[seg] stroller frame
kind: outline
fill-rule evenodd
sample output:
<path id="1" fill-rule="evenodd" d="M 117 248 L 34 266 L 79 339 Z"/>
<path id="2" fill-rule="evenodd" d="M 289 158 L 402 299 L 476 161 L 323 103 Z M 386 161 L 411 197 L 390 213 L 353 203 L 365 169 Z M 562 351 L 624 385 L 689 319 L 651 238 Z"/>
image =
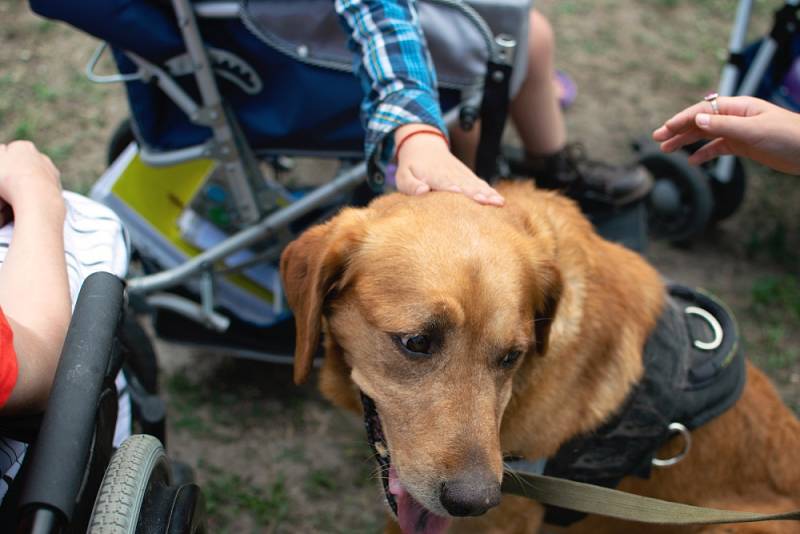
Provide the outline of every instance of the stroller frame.
<path id="1" fill-rule="evenodd" d="M 129 296 L 144 298 L 149 305 L 168 309 L 220 333 L 225 332 L 231 322 L 227 317 L 215 311 L 214 280 L 217 275 L 238 272 L 256 262 L 277 261 L 281 247 L 273 247 L 246 263 L 220 270 L 214 267 L 217 262 L 260 241 L 276 236 L 291 223 L 317 209 L 338 195 L 352 190 L 367 179 L 367 166 L 364 160 L 341 171 L 331 180 L 283 208 L 275 209 L 282 185 L 265 180 L 259 168 L 258 160 L 221 96 L 197 22 L 197 18 L 230 18 L 239 16 L 240 2 L 193 2 L 189 0 L 171 0 L 193 68 L 193 74 L 202 101 L 196 102 L 164 70 L 131 52 L 125 52 L 138 68 L 137 73 L 102 76 L 93 71 L 107 45 L 101 44 L 90 59 L 86 71 L 90 80 L 101 84 L 130 81 L 154 81 L 186 114 L 193 123 L 209 127 L 213 133 L 212 137 L 201 145 L 165 152 L 151 152 L 141 145 L 139 154 L 143 162 L 151 166 L 167 166 L 202 158 L 209 158 L 220 162 L 240 219 L 240 231 L 175 267 L 152 274 L 131 278 L 127 282 Z M 507 115 L 511 72 L 517 43 L 513 37 L 501 33 L 486 43 L 490 48 L 482 95 L 471 95 L 445 115 L 445 122 L 451 126 L 458 121 L 468 130 L 481 117 L 481 140 L 478 147 L 477 167 L 482 178 L 491 179 L 497 175 L 500 140 Z M 200 303 L 164 290 L 178 286 L 197 276 L 200 281 Z M 289 356 L 243 351 L 245 357 L 289 364 Z M 471 11 L 469 6 L 450 0 L 435 0 L 445 5 Z"/>
<path id="2" fill-rule="evenodd" d="M 718 93 L 722 96 L 751 96 L 756 94 L 758 87 L 769 68 L 781 44 L 780 39 L 790 35 L 784 25 L 791 22 L 791 14 L 800 8 L 800 0 L 786 0 L 783 9 L 776 13 L 776 19 L 771 34 L 764 39 L 744 77 L 740 79 L 743 61 L 742 56 L 746 46 L 747 33 L 754 0 L 740 0 L 729 44 L 729 58 L 722 70 Z M 736 158 L 732 156 L 722 156 L 717 163 L 712 176 L 722 183 L 728 183 L 732 178 Z"/>

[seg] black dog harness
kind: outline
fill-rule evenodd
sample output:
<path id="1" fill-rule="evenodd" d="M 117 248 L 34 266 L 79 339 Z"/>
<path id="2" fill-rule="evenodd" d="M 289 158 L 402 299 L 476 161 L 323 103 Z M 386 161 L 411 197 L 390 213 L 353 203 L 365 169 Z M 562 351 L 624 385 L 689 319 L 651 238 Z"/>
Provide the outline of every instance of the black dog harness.
<path id="1" fill-rule="evenodd" d="M 738 327 L 732 314 L 722 303 L 705 293 L 670 283 L 664 311 L 646 343 L 643 358 L 645 373 L 617 413 L 593 432 L 576 437 L 564 444 L 552 458 L 530 462 L 546 475 L 613 488 L 625 477 L 631 475 L 648 478 L 656 451 L 671 437 L 670 424 L 679 423 L 689 430 L 693 430 L 721 414 L 733 405 L 741 394 L 745 381 L 745 360 L 739 345 Z M 382 471 L 386 471 L 391 463 L 374 401 L 362 393 L 365 421 L 369 440 Z M 567 526 L 584 518 L 585 514 L 548 505 L 545 520 L 549 524 Z M 389 492 L 385 491 L 390 505 L 396 513 L 396 506 Z M 388 491 L 388 480 L 384 475 L 384 489 Z"/>
<path id="2" fill-rule="evenodd" d="M 564 444 L 555 455 L 546 462 L 543 474 L 613 488 L 626 476 L 633 475 L 648 479 L 656 451 L 670 438 L 670 423 L 680 423 L 690 430 L 696 429 L 721 414 L 733 405 L 741 394 L 746 379 L 744 354 L 740 348 L 738 327 L 732 314 L 723 304 L 706 293 L 671 284 L 663 313 L 646 343 L 643 358 L 645 373 L 619 411 L 609 420 L 590 434 L 579 436 Z M 548 506 L 545 521 L 552 524 L 566 526 L 583 518 L 586 514 Z"/>

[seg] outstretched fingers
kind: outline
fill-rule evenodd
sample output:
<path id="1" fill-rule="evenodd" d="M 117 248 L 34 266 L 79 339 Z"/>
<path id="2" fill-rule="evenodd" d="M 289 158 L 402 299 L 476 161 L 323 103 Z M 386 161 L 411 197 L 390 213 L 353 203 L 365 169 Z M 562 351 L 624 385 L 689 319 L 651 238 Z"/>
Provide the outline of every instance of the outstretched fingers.
<path id="1" fill-rule="evenodd" d="M 660 127 L 653 132 L 653 139 L 662 143 L 671 139 L 676 136 L 689 132 L 697 128 L 696 117 L 701 114 L 712 115 L 718 117 L 727 116 L 745 117 L 754 114 L 751 99 L 747 97 L 720 97 L 716 99 L 719 113 L 715 115 L 712 105 L 708 102 L 702 101 L 692 105 L 679 112 L 669 119 Z"/>

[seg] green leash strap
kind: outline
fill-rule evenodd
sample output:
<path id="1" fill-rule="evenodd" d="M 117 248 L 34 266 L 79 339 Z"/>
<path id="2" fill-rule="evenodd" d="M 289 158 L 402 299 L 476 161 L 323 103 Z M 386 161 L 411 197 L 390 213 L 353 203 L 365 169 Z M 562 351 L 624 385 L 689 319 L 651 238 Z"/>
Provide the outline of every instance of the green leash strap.
<path id="1" fill-rule="evenodd" d="M 764 514 L 705 508 L 672 502 L 631 494 L 616 490 L 589 484 L 535 474 L 518 467 L 511 462 L 504 479 L 502 487 L 503 492 L 532 499 L 540 503 L 582 512 L 644 523 L 672 525 L 711 524 L 772 521 L 773 520 L 800 520 L 800 510 L 776 514 Z"/>

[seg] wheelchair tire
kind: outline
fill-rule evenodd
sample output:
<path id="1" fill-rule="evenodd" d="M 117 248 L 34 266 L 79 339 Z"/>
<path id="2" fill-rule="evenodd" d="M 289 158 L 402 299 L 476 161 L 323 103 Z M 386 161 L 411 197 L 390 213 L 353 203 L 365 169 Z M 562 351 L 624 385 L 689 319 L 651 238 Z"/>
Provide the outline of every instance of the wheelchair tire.
<path id="1" fill-rule="evenodd" d="M 146 496 L 158 488 L 169 486 L 171 470 L 165 451 L 158 439 L 148 435 L 135 435 L 128 438 L 114 454 L 106 471 L 94 505 L 87 534 L 135 534 Z"/>
<path id="2" fill-rule="evenodd" d="M 676 153 L 666 154 L 659 151 L 646 151 L 639 155 L 639 163 L 647 169 L 654 176 L 655 184 L 647 201 L 648 215 L 648 232 L 652 238 L 670 241 L 676 243 L 686 243 L 703 233 L 711 220 L 714 205 L 714 201 L 708 177 L 703 171 L 689 164 L 684 153 Z"/>

